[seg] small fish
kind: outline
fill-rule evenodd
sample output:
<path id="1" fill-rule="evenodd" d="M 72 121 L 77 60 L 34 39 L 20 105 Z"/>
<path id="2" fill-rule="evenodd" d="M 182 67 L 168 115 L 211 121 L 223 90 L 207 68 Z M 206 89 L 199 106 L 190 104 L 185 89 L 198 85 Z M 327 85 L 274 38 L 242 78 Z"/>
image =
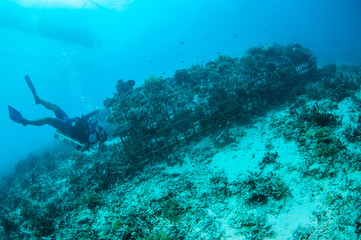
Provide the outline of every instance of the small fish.
<path id="1" fill-rule="evenodd" d="M 234 38 L 238 38 L 238 36 L 236 35 L 234 35 Z"/>
<path id="2" fill-rule="evenodd" d="M 182 46 L 184 43 L 183 41 L 179 41 L 179 42 Z"/>
<path id="3" fill-rule="evenodd" d="M 150 65 L 152 62 L 150 59 L 149 61 Z"/>

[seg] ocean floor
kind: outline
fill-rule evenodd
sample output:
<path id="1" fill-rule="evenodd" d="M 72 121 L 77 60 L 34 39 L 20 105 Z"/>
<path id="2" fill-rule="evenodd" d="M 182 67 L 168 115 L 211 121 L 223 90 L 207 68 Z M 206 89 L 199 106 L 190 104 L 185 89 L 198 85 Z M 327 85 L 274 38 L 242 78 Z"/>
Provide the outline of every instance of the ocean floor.
<path id="1" fill-rule="evenodd" d="M 172 166 L 162 163 L 146 166 L 142 169 L 129 169 L 129 163 L 123 163 L 124 172 L 116 172 L 123 175 L 108 183 L 96 178 L 105 174 L 108 178 L 112 178 L 111 169 L 102 168 L 101 164 L 112 165 L 113 161 L 96 152 L 85 155 L 70 153 L 64 153 L 51 161 L 46 160 L 38 161 L 32 169 L 23 172 L 19 170 L 7 192 L 6 205 L 2 205 L 2 211 L 15 226 L 9 226 L 15 228 L 20 239 L 209 239 L 358 239 L 357 227 L 361 195 L 361 165 L 359 157 L 360 145 L 351 143 L 346 145 L 329 156 L 317 155 L 319 140 L 315 139 L 317 134 L 335 135 L 342 139 L 346 127 L 350 125 L 358 114 L 355 110 L 355 104 L 350 97 L 334 106 L 333 113 L 339 117 L 339 123 L 330 130 L 312 126 L 300 137 L 299 130 L 295 130 L 296 118 L 290 116 L 292 106 L 285 106 L 269 111 L 266 116 L 257 118 L 243 126 L 230 126 L 183 148 L 178 149 L 182 163 Z M 116 140 L 108 144 L 108 149 L 116 147 L 120 144 Z M 36 226 L 37 232 L 32 231 L 30 223 L 33 221 L 41 226 Z M 39 234 L 46 234 L 48 230 L 52 232 L 48 237 L 39 238 Z M 105 190 L 99 190 L 99 184 L 109 184 Z M 121 162 L 125 159 L 118 156 L 111 156 Z M 311 101 L 306 104 L 311 106 L 315 103 Z M 331 104 L 327 100 L 322 104 Z"/>

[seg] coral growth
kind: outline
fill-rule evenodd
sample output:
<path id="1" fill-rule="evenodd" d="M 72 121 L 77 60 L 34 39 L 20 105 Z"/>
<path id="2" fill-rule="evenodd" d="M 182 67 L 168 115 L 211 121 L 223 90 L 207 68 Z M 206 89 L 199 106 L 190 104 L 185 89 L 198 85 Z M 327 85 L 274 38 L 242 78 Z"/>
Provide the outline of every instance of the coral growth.
<path id="1" fill-rule="evenodd" d="M 222 55 L 215 60 L 202 65 L 195 65 L 187 69 L 181 69 L 176 71 L 173 77 L 165 78 L 152 76 L 145 80 L 143 86 L 124 92 L 123 81 L 118 82 L 117 91 L 113 97 L 104 101 L 104 105 L 112 111 L 109 120 L 116 125 L 115 135 L 122 138 L 128 155 L 139 162 L 147 160 L 156 160 L 161 156 L 172 151 L 173 147 L 192 138 L 207 134 L 217 128 L 236 122 L 248 120 L 252 114 L 261 114 L 272 105 L 283 102 L 286 98 L 298 93 L 297 87 L 316 77 L 316 60 L 310 51 L 296 44 L 284 47 L 279 45 L 251 48 L 243 58 L 234 58 Z"/>
<path id="2" fill-rule="evenodd" d="M 317 71 L 316 61 L 311 52 L 297 44 L 286 46 L 270 45 L 252 48 L 241 59 L 222 55 L 206 64 L 178 70 L 169 78 L 150 76 L 141 86 L 134 88 L 136 82 L 119 80 L 113 97 L 107 99 L 103 102 L 110 112 L 108 120 L 114 124 L 116 138 L 108 142 L 101 149 L 84 154 L 67 150 L 42 154 L 31 154 L 16 165 L 14 173 L 2 179 L 0 189 L 0 239 L 127 239 L 131 240 L 208 239 L 357 239 L 361 232 L 360 214 L 361 194 L 359 173 L 361 169 L 360 144 L 360 97 L 358 93 L 361 84 L 360 67 L 340 67 L 328 64 Z M 302 221 L 288 221 L 302 215 Z"/>

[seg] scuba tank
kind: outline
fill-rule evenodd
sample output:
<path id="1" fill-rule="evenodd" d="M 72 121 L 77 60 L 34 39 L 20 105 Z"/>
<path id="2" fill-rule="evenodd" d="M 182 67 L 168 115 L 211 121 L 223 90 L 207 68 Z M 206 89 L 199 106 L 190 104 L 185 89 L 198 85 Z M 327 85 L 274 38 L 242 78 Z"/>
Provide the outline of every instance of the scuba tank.
<path id="1" fill-rule="evenodd" d="M 77 150 L 82 152 L 91 149 L 95 149 L 99 146 L 97 144 L 99 140 L 103 144 L 107 139 L 107 135 L 102 127 L 98 126 L 98 122 L 96 119 L 82 116 L 81 118 L 77 118 L 77 120 L 71 130 L 68 136 L 59 131 L 56 132 L 54 137 L 66 143 L 70 144 Z"/>
<path id="2" fill-rule="evenodd" d="M 57 130 L 55 133 L 54 137 L 59 140 L 65 143 L 72 145 L 76 150 L 80 150 L 86 147 L 85 146 L 85 145 L 65 135 L 59 131 Z"/>

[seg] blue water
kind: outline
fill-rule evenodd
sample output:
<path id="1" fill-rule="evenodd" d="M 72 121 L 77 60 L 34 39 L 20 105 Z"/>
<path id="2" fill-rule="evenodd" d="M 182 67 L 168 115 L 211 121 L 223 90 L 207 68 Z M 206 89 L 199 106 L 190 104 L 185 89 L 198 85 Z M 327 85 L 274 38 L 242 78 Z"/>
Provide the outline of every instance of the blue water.
<path id="1" fill-rule="evenodd" d="M 42 98 L 58 104 L 71 116 L 77 116 L 102 107 L 103 100 L 112 94 L 118 79 L 134 79 L 139 86 L 149 75 L 158 75 L 171 76 L 176 69 L 189 67 L 193 64 L 204 63 L 215 58 L 220 54 L 227 54 L 233 57 L 241 57 L 249 47 L 273 43 L 284 44 L 297 42 L 313 51 L 317 57 L 319 66 L 330 62 L 340 64 L 361 64 L 361 2 L 357 0 L 299 0 L 225 0 L 221 1 L 211 0 L 139 0 L 129 1 L 124 10 L 115 9 L 105 3 L 122 1 L 84 0 L 80 8 L 69 7 L 65 4 L 52 4 L 51 0 L 44 1 L 46 5 L 35 5 L 28 1 L 26 8 L 17 1 L 2 0 L 0 4 L 0 89 L 1 99 L 0 109 L 2 132 L 0 152 L 0 166 L 4 174 L 20 158 L 34 150 L 38 151 L 58 143 L 52 138 L 55 130 L 48 126 L 39 127 L 31 126 L 24 127 L 9 120 L 7 109 L 8 104 L 19 110 L 29 120 L 52 115 L 40 106 L 36 106 L 24 79 L 25 74 L 29 74 Z"/>

